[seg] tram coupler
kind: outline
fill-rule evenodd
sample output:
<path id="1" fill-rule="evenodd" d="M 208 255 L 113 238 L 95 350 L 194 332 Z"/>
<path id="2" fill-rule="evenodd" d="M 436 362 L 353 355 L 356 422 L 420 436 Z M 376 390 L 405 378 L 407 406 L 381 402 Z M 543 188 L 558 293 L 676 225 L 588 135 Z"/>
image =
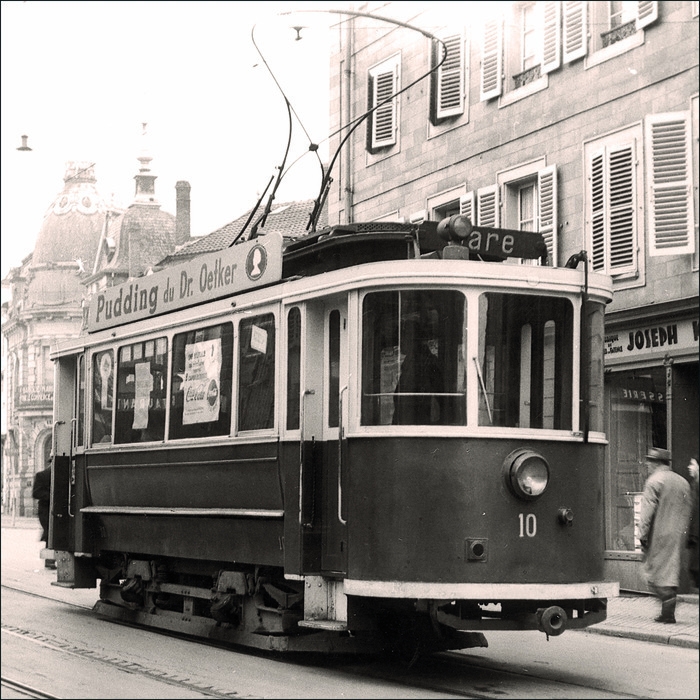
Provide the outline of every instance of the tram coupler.
<path id="1" fill-rule="evenodd" d="M 558 606 L 549 606 L 551 607 L 537 609 L 536 614 L 539 629 L 544 632 L 547 636 L 557 636 L 562 634 L 566 628 L 568 617 L 564 609 Z"/>

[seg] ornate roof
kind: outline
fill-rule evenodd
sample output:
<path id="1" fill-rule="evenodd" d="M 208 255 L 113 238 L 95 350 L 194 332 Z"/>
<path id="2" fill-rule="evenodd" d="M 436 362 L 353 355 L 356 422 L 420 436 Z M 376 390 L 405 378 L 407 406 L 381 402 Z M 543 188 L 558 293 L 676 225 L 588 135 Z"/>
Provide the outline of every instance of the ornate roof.
<path id="1" fill-rule="evenodd" d="M 64 187 L 51 204 L 46 213 L 39 232 L 33 254 L 33 265 L 73 262 L 79 259 L 86 263 L 94 261 L 102 230 L 107 204 L 97 190 L 93 163 L 68 162 L 64 179 Z"/>

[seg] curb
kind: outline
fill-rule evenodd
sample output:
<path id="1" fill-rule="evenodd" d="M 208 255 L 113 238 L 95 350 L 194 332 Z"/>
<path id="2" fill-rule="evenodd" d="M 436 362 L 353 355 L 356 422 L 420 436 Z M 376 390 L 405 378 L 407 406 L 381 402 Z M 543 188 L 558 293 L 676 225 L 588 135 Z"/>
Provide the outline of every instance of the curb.
<path id="1" fill-rule="evenodd" d="M 598 634 L 641 641 L 693 649 L 699 649 L 700 645 L 697 637 L 688 634 L 668 635 L 640 631 L 630 628 L 619 627 L 597 628 L 593 627 L 581 630 L 590 634 Z"/>

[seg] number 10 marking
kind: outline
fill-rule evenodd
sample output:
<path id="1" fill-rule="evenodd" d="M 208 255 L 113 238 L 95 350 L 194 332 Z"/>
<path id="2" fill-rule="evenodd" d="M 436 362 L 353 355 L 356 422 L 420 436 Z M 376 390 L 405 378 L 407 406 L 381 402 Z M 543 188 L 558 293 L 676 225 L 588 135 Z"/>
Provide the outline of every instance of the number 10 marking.
<path id="1" fill-rule="evenodd" d="M 525 515 L 521 512 L 519 515 L 520 530 L 519 537 L 535 537 L 537 528 L 536 516 L 532 513 Z"/>

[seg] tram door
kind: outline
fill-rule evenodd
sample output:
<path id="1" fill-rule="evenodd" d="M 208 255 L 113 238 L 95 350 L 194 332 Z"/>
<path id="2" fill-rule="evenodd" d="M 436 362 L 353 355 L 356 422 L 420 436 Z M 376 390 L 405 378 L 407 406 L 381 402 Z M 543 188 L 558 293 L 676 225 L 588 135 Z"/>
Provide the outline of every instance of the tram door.
<path id="1" fill-rule="evenodd" d="M 305 433 L 320 436 L 320 444 L 316 445 L 316 467 L 319 473 L 315 504 L 316 513 L 321 522 L 321 569 L 325 572 L 345 572 L 347 567 L 346 489 L 348 482 L 348 469 L 342 458 L 343 436 L 347 426 L 347 381 L 348 363 L 347 340 L 347 298 L 343 296 L 308 306 L 307 345 L 307 390 L 312 389 L 315 393 L 307 398 L 307 409 L 314 405 L 317 411 L 306 410 Z M 323 337 L 323 345 L 319 342 Z"/>

